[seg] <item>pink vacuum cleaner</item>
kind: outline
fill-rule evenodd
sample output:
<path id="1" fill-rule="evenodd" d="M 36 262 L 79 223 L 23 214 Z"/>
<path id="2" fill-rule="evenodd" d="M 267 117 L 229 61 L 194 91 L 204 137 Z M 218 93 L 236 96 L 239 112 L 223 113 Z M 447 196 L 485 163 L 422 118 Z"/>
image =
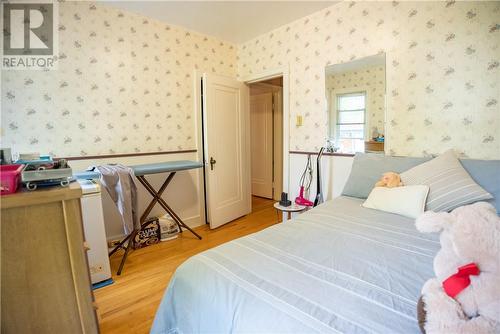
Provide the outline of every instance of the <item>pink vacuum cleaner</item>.
<path id="1" fill-rule="evenodd" d="M 309 200 L 304 197 L 309 191 L 312 180 L 312 176 L 313 174 L 312 169 L 311 158 L 309 154 L 305 169 L 301 176 L 300 181 L 300 185 L 299 196 L 295 198 L 295 203 L 299 205 L 308 206 L 313 206 L 313 202 Z"/>

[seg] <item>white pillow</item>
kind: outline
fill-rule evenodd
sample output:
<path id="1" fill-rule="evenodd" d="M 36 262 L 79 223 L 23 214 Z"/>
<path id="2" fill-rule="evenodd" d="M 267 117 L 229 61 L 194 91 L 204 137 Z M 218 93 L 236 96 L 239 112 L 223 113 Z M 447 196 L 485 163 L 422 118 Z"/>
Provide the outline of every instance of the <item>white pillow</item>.
<path id="1" fill-rule="evenodd" d="M 371 192 L 366 200 L 362 205 L 364 207 L 397 214 L 414 219 L 424 212 L 427 196 L 429 192 L 429 187 L 426 185 L 413 185 L 409 186 L 405 186 L 392 188 L 380 187 L 375 187 Z"/>

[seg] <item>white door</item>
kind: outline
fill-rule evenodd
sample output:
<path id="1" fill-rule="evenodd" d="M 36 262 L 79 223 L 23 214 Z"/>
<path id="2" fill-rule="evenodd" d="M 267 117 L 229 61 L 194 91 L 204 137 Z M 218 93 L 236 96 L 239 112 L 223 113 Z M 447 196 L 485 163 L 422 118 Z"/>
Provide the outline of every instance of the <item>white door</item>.
<path id="1" fill-rule="evenodd" d="M 249 166 L 250 160 L 248 99 L 249 95 L 248 87 L 243 83 L 230 78 L 209 74 L 203 74 L 203 112 L 205 155 L 207 190 L 208 219 L 210 223 L 210 228 L 215 228 L 249 213 L 251 209 L 250 184 L 250 170 Z"/>
<path id="2" fill-rule="evenodd" d="M 269 92 L 250 96 L 250 125 L 251 129 L 250 133 L 251 141 L 251 179 L 252 195 L 273 199 L 273 93 Z"/>

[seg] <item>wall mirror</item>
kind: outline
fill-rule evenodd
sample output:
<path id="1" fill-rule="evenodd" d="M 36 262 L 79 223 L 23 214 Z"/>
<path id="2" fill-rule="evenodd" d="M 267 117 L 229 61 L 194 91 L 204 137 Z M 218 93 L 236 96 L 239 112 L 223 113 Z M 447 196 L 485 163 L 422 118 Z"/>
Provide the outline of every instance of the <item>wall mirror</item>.
<path id="1" fill-rule="evenodd" d="M 386 75 L 386 58 L 385 53 L 375 55 L 344 63 L 327 66 L 325 72 L 325 87 L 329 120 L 328 124 L 329 138 L 327 146 L 327 150 L 331 152 L 349 153 L 362 152 L 384 152 Z"/>

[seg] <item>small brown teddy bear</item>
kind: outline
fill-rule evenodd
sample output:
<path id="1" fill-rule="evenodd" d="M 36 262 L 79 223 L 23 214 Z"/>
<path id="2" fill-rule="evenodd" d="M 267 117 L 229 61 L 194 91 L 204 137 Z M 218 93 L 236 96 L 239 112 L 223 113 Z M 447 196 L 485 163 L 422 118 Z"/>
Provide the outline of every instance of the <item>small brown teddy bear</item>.
<path id="1" fill-rule="evenodd" d="M 400 175 L 394 172 L 385 172 L 382 177 L 375 185 L 375 187 L 385 187 L 392 188 L 396 187 L 403 186 Z"/>

